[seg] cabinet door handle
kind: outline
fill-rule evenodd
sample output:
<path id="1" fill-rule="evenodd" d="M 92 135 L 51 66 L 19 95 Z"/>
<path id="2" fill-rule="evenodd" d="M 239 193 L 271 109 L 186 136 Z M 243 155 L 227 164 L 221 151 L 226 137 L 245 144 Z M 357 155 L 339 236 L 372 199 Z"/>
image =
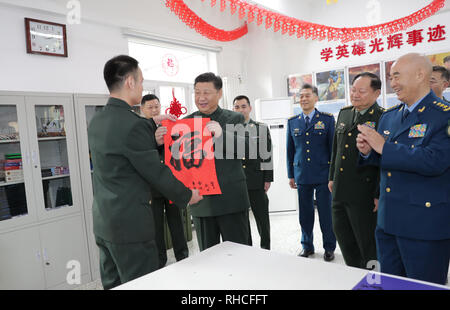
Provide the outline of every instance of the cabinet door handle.
<path id="1" fill-rule="evenodd" d="M 32 151 L 31 159 L 32 161 L 32 166 L 33 164 L 35 168 L 38 168 L 36 156 L 37 156 L 36 153 L 36 151 Z"/>

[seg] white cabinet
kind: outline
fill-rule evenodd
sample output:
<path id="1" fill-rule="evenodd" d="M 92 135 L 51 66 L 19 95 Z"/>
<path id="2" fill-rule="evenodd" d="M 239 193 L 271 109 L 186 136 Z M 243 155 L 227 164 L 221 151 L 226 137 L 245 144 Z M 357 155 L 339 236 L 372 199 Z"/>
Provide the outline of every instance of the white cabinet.
<path id="1" fill-rule="evenodd" d="M 64 285 L 67 272 L 66 265 L 69 260 L 78 260 L 81 265 L 81 273 L 90 276 L 90 262 L 88 258 L 87 239 L 81 186 L 73 100 L 73 94 L 51 94 L 8 92 L 0 92 L 0 254 L 0 288 L 49 288 Z"/>
<path id="2" fill-rule="evenodd" d="M 13 289 L 41 289 L 45 288 L 45 280 L 39 234 L 37 227 L 25 229 L 4 234 L 0 234 L 0 248 L 1 252 L 0 259 L 0 290 Z"/>

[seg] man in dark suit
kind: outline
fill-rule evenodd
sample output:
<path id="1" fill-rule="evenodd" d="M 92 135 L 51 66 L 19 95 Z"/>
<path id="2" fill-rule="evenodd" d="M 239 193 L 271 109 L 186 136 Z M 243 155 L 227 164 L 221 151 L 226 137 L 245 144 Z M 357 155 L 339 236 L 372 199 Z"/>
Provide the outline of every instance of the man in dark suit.
<path id="1" fill-rule="evenodd" d="M 376 217 L 377 189 L 379 177 L 379 170 L 375 167 L 356 167 L 359 160 L 359 151 L 356 147 L 356 137 L 359 132 L 357 128 L 357 124 L 363 124 L 372 128 L 377 128 L 379 119 L 384 110 L 375 103 L 381 92 L 381 80 L 374 74 L 366 72 L 356 76 L 352 82 L 350 93 L 351 106 L 342 108 L 337 119 L 337 126 L 335 131 L 329 178 L 329 189 L 333 196 L 332 207 L 333 228 L 346 264 L 353 267 L 362 268 L 371 268 L 367 265 L 369 261 L 376 261 L 376 250 L 375 235 Z"/>
<path id="2" fill-rule="evenodd" d="M 165 223 L 167 222 L 173 246 L 173 250 L 176 260 L 179 261 L 189 256 L 189 251 L 183 227 L 183 223 L 181 214 L 182 208 L 172 203 L 154 188 L 151 192 L 153 198 L 151 205 L 155 221 L 155 237 L 159 253 L 159 267 L 161 268 L 165 266 L 167 262 L 167 252 L 164 232 L 165 230 Z M 153 94 L 148 94 L 143 97 L 141 101 L 141 112 L 145 118 L 149 119 L 155 131 L 158 126 L 156 123 L 161 117 L 161 105 L 158 97 Z M 161 161 L 161 163 L 164 163 L 164 146 L 158 148 Z"/>
<path id="3" fill-rule="evenodd" d="M 450 99 L 450 98 L 444 98 L 443 93 L 450 85 L 450 72 L 445 67 L 439 66 L 433 66 L 432 73 L 430 81 L 431 88 L 437 97 L 447 102 L 448 103 Z"/>
<path id="4" fill-rule="evenodd" d="M 273 166 L 271 153 L 272 153 L 270 132 L 268 128 L 265 124 L 253 121 L 250 117 L 250 113 L 252 109 L 249 98 L 245 96 L 237 96 L 233 101 L 233 110 L 243 115 L 245 119 L 245 124 L 246 128 L 249 132 L 249 147 L 253 149 L 247 158 L 243 158 L 242 162 L 242 166 L 245 172 L 248 192 L 252 211 L 256 222 L 258 231 L 261 239 L 260 244 L 261 248 L 270 250 L 270 230 L 269 209 L 268 211 L 269 201 L 266 194 L 273 180 Z M 251 246 L 252 244 L 251 231 L 249 231 L 249 240 Z"/>
<path id="5" fill-rule="evenodd" d="M 287 168 L 290 187 L 298 190 L 299 208 L 299 219 L 302 231 L 302 243 L 303 249 L 299 256 L 306 257 L 314 254 L 313 234 L 314 220 L 314 192 L 315 192 L 324 248 L 325 252 L 323 257 L 326 262 L 334 259 L 334 252 L 336 245 L 336 239 L 332 230 L 331 211 L 331 194 L 328 189 L 327 183 L 335 124 L 334 118 L 332 114 L 321 112 L 314 108 L 318 100 L 318 92 L 316 87 L 305 83 L 300 92 L 300 102 L 303 112 L 289 119 L 287 129 Z"/>
<path id="6" fill-rule="evenodd" d="M 181 206 L 198 202 L 201 198 L 196 190 L 191 191 L 175 178 L 168 167 L 160 163 L 153 132 L 149 122 L 132 111 L 132 106 L 140 104 L 143 88 L 143 76 L 136 60 L 126 55 L 115 57 L 107 62 L 104 68 L 104 77 L 110 93 L 110 97 L 104 109 L 96 113 L 91 122 L 88 130 L 89 146 L 92 154 L 94 195 L 93 210 L 94 233 L 100 254 L 100 270 L 103 287 L 109 289 L 158 269 L 158 253 L 155 242 L 154 221 L 152 212 L 150 186 L 154 187 L 174 202 Z"/>
<path id="7" fill-rule="evenodd" d="M 220 238 L 224 241 L 228 241 L 248 245 L 248 211 L 250 206 L 245 177 L 241 161 L 245 154 L 238 154 L 237 149 L 248 149 L 248 139 L 244 132 L 244 118 L 241 114 L 219 107 L 219 101 L 222 96 L 222 79 L 213 73 L 204 73 L 197 77 L 194 84 L 195 101 L 198 111 L 191 114 L 185 118 L 209 118 L 210 120 L 206 126 L 207 130 L 212 133 L 215 148 L 214 157 L 217 177 L 222 193 L 218 195 L 208 195 L 191 209 L 199 246 L 201 251 L 220 243 Z M 156 131 L 156 140 L 161 145 L 167 132 L 167 127 L 161 126 Z"/>
<path id="8" fill-rule="evenodd" d="M 380 166 L 380 196 L 376 232 L 377 252 L 382 272 L 442 284 L 446 283 L 450 257 L 450 130 L 450 106 L 437 97 L 430 90 L 430 81 L 432 66 L 428 58 L 417 54 L 408 54 L 399 58 L 393 65 L 390 72 L 391 85 L 402 103 L 386 111 L 379 120 L 378 132 L 365 126 L 357 126 L 361 133 L 357 136 L 357 147 L 364 156 L 363 164 L 374 164 Z"/>

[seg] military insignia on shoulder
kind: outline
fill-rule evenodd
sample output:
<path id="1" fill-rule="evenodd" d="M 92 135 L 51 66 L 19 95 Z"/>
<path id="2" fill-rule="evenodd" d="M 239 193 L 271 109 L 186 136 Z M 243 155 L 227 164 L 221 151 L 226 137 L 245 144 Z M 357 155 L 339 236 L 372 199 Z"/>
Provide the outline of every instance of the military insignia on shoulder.
<path id="1" fill-rule="evenodd" d="M 330 113 L 326 112 L 324 112 L 320 111 L 321 114 L 334 117 L 334 115 Z"/>
<path id="2" fill-rule="evenodd" d="M 403 106 L 403 104 L 398 104 L 394 106 L 384 110 L 384 112 L 388 112 L 396 109 Z"/>
<path id="3" fill-rule="evenodd" d="M 293 116 L 287 119 L 290 120 L 291 120 L 296 118 L 300 115 L 297 115 Z"/>
<path id="4" fill-rule="evenodd" d="M 445 112 L 446 112 L 450 111 L 450 106 L 442 102 L 438 101 L 434 101 L 433 104 L 441 109 Z"/>

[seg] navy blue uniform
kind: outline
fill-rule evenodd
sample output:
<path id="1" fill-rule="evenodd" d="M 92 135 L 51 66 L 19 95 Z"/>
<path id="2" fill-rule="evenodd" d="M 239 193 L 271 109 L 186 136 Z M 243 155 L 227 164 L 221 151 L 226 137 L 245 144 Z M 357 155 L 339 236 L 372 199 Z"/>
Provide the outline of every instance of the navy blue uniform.
<path id="1" fill-rule="evenodd" d="M 287 132 L 287 162 L 288 178 L 294 178 L 297 185 L 299 204 L 299 218 L 302 231 L 302 244 L 304 249 L 314 251 L 313 238 L 314 214 L 313 196 L 315 190 L 321 229 L 323 236 L 324 249 L 331 252 L 335 250 L 336 244 L 336 239 L 332 230 L 331 209 L 331 194 L 328 189 L 328 176 L 335 125 L 335 121 L 333 115 L 315 110 L 313 118 L 307 127 L 303 113 L 293 117 L 288 120 Z"/>
<path id="2" fill-rule="evenodd" d="M 447 277 L 450 255 L 450 106 L 430 92 L 402 122 L 402 115 L 406 105 L 402 104 L 385 111 L 379 122 L 378 132 L 386 138 L 381 156 L 373 151 L 365 163 L 374 163 L 380 165 L 380 195 L 376 233 L 378 257 L 383 272 L 444 284 Z"/>

